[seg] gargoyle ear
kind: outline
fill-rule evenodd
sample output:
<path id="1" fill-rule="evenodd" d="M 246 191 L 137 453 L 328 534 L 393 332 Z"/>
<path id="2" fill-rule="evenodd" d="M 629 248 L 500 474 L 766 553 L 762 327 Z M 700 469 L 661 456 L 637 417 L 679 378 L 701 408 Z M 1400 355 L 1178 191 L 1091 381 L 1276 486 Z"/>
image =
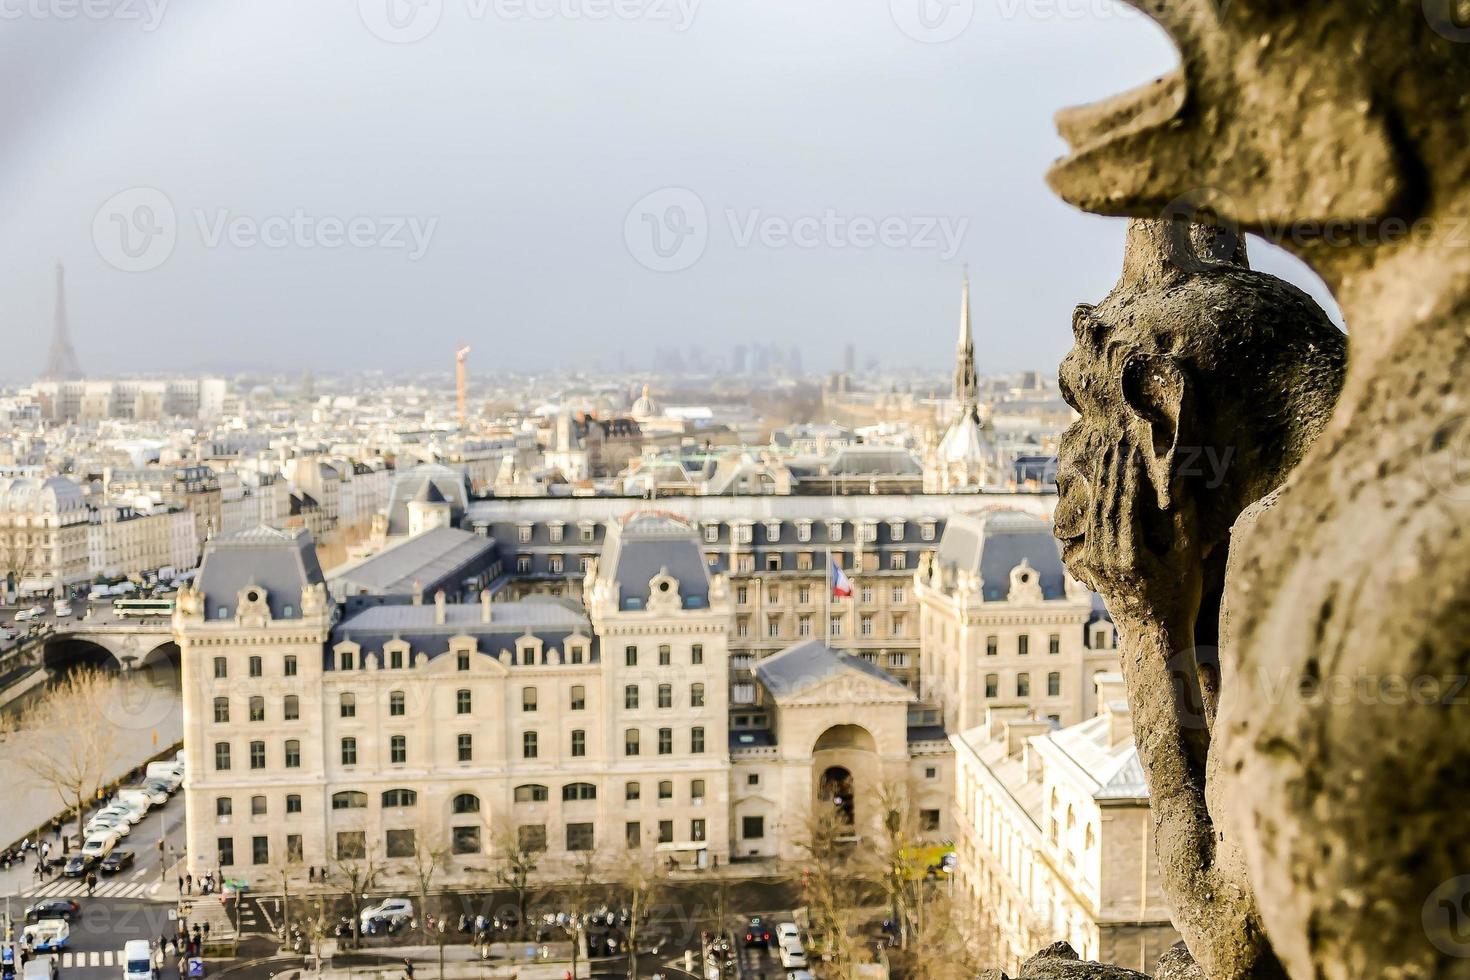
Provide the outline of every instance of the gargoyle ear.
<path id="1" fill-rule="evenodd" d="M 1173 359 L 1164 355 L 1136 353 L 1128 358 L 1122 371 L 1122 392 L 1125 403 L 1139 425 L 1145 428 L 1149 439 L 1140 441 L 1150 481 L 1154 485 L 1159 509 L 1168 509 L 1172 502 L 1171 489 L 1175 458 L 1188 409 L 1189 393 L 1185 375 Z"/>

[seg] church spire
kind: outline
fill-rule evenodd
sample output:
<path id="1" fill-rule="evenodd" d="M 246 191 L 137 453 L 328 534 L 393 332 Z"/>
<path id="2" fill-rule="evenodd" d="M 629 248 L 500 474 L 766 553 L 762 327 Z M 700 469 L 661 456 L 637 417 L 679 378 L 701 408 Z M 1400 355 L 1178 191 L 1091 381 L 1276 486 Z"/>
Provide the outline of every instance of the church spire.
<path id="1" fill-rule="evenodd" d="M 53 333 L 43 378 L 50 380 L 72 380 L 81 378 L 82 374 L 70 339 L 65 298 L 64 267 L 59 260 L 56 267 L 56 291 Z"/>
<path id="2" fill-rule="evenodd" d="M 966 267 L 962 288 L 960 327 L 956 353 L 956 365 L 953 389 L 953 398 L 963 409 L 978 403 L 978 390 L 971 323 L 968 267 Z"/>

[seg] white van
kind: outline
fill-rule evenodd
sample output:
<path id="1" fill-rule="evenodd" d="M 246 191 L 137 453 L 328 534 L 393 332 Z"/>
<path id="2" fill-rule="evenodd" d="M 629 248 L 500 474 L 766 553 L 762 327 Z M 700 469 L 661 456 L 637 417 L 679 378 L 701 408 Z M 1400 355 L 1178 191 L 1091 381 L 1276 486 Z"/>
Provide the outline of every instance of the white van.
<path id="1" fill-rule="evenodd" d="M 154 794 L 140 788 L 133 787 L 121 789 L 114 795 L 116 799 L 130 803 L 136 802 L 146 810 L 155 804 Z"/>
<path id="2" fill-rule="evenodd" d="M 145 778 L 150 779 L 156 779 L 165 782 L 169 788 L 170 792 L 177 790 L 182 782 L 182 775 L 176 767 L 176 763 L 168 762 L 154 762 L 147 764 L 145 770 Z"/>
<path id="3" fill-rule="evenodd" d="M 87 856 L 97 858 L 105 857 L 116 845 L 119 839 L 118 835 L 114 832 L 106 831 L 101 831 L 88 837 L 83 845 L 81 853 Z"/>
<path id="4" fill-rule="evenodd" d="M 123 980 L 152 980 L 153 975 L 152 960 L 152 953 L 148 940 L 135 939 L 125 942 L 123 954 Z"/>

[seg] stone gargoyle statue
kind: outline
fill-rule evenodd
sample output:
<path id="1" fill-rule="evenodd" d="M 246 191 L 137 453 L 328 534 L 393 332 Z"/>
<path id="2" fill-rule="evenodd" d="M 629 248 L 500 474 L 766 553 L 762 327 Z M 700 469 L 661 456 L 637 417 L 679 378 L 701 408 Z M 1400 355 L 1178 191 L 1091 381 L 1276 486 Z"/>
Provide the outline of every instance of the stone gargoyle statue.
<path id="1" fill-rule="evenodd" d="M 1075 345 L 1060 368 L 1061 393 L 1081 417 L 1064 433 L 1059 452 L 1056 532 L 1070 572 L 1103 595 L 1120 633 L 1122 661 L 1140 756 L 1149 780 L 1162 882 L 1177 926 L 1210 978 L 1279 977 L 1283 973 L 1265 940 L 1237 841 L 1219 817 L 1212 740 L 1220 692 L 1234 680 L 1217 656 L 1222 596 L 1233 529 L 1244 510 L 1279 488 L 1319 433 L 1339 392 L 1346 359 L 1346 340 L 1316 303 L 1290 284 L 1247 268 L 1243 241 L 1212 228 L 1175 220 L 1131 221 L 1122 276 L 1102 304 L 1078 306 L 1073 321 Z"/>
<path id="2" fill-rule="evenodd" d="M 1222 229 L 1255 233 L 1303 258 L 1334 293 L 1352 340 L 1341 394 L 1314 442 L 1309 438 L 1329 387 L 1262 385 L 1249 362 L 1232 369 L 1241 387 L 1208 400 L 1157 356 L 1130 365 L 1109 360 L 1106 316 L 1083 314 L 1080 330 L 1100 337 L 1068 383 L 1112 384 L 1114 442 L 1084 432 L 1072 439 L 1098 439 L 1083 467 L 1091 482 L 1058 507 L 1074 571 L 1088 570 L 1119 613 L 1142 624 L 1126 654 L 1138 745 L 1147 763 L 1171 899 L 1194 961 L 1206 977 L 1383 978 L 1470 977 L 1470 692 L 1470 462 L 1470 25 L 1464 0 L 1160 0 L 1136 4 L 1176 41 L 1181 68 L 1138 91 L 1057 117 L 1071 151 L 1047 176 L 1059 196 L 1088 212 L 1144 219 L 1209 211 Z M 1208 644 L 1208 623 L 1181 618 L 1180 598 L 1216 587 L 1224 557 L 1190 541 L 1200 564 L 1175 563 L 1176 545 L 1272 482 L 1247 454 L 1262 424 L 1296 428 L 1301 459 L 1276 494 L 1255 507 L 1230 540 L 1218 687 L 1206 656 L 1192 681 L 1182 651 Z M 1187 447 L 1209 443 L 1238 446 L 1225 482 L 1258 487 L 1201 501 L 1170 478 Z M 1180 350 L 1205 306 L 1188 302 L 1179 323 L 1157 318 L 1156 352 Z M 1167 666 L 1181 685 L 1164 690 Z"/>

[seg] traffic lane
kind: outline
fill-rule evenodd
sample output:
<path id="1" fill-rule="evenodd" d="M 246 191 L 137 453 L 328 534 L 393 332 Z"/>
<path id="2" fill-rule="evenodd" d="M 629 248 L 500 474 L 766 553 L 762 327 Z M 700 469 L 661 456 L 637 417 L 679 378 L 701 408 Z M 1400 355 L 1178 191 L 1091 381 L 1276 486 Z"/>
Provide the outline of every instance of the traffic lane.
<path id="1" fill-rule="evenodd" d="M 131 878 L 139 871 L 144 872 L 149 881 L 165 881 L 165 867 L 170 868 L 182 853 L 184 846 L 185 809 L 180 791 L 162 805 L 153 807 L 127 836 L 120 838 L 116 848 L 133 852 L 135 856 L 133 865 L 114 876 L 103 875 L 97 869 L 99 885 L 117 877 Z M 24 867 L 14 864 L 8 872 L 0 872 L 0 896 L 43 896 L 64 890 L 85 879 L 61 877 L 59 865 L 55 876 L 38 885 L 34 873 L 34 852 L 29 852 Z M 61 841 L 55 834 L 41 838 L 51 843 L 53 860 L 61 856 Z M 64 832 L 75 835 L 75 822 L 68 820 Z M 87 820 L 101 808 L 87 810 Z"/>

